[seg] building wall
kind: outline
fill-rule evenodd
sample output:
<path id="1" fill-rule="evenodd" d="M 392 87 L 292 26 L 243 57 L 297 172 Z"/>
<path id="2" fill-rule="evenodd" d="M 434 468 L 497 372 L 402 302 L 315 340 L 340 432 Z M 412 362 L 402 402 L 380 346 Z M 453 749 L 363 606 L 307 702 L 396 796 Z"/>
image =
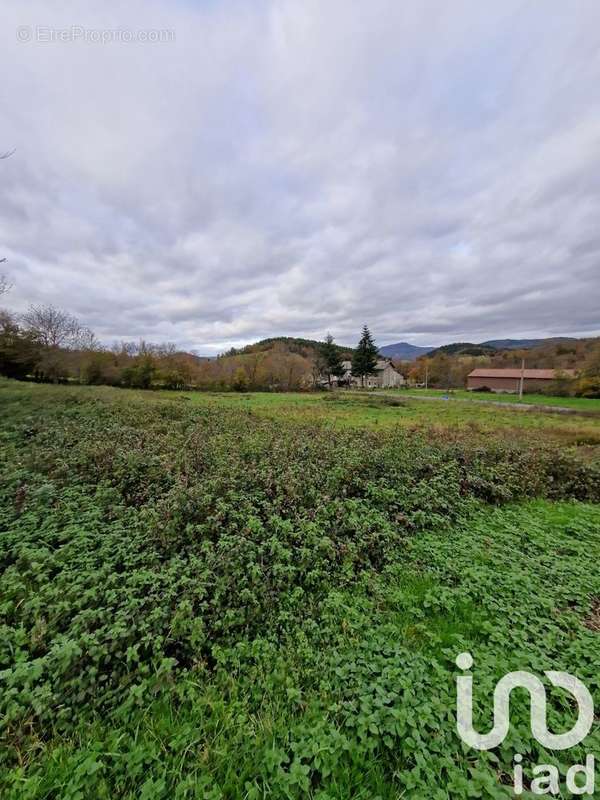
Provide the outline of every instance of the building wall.
<path id="1" fill-rule="evenodd" d="M 376 373 L 374 374 L 365 376 L 364 380 L 364 388 L 382 388 L 381 376 Z M 353 387 L 363 388 L 363 382 L 360 377 L 350 376 L 350 382 Z"/>
<path id="2" fill-rule="evenodd" d="M 389 388 L 401 386 L 404 384 L 404 377 L 389 365 L 381 374 L 381 385 L 385 388 Z"/>
<path id="3" fill-rule="evenodd" d="M 402 386 L 405 384 L 405 379 L 391 364 L 387 364 L 385 369 L 381 369 L 371 375 L 365 376 L 364 383 L 364 388 L 386 388 Z M 351 386 L 361 388 L 363 384 L 360 378 L 352 376 L 351 369 L 351 362 L 347 361 L 342 363 L 346 369 L 345 380 L 347 380 Z"/>
<path id="4" fill-rule="evenodd" d="M 519 393 L 519 379 L 498 377 L 468 377 L 467 389 L 474 390 L 486 387 L 496 392 L 500 392 Z M 537 391 L 546 388 L 552 381 L 541 379 L 536 379 L 524 378 L 524 391 Z"/>
<path id="5" fill-rule="evenodd" d="M 404 377 L 399 373 L 389 364 L 385 369 L 379 370 L 375 373 L 371 375 L 365 376 L 365 380 L 364 384 L 365 388 L 390 388 L 404 385 Z M 359 387 L 362 386 L 361 379 L 352 377 L 352 385 Z"/>

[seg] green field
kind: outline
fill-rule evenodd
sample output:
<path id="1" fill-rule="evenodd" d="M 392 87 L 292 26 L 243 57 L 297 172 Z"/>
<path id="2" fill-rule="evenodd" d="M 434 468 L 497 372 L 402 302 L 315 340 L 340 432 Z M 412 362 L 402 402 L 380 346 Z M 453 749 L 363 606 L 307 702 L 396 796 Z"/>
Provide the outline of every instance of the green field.
<path id="1" fill-rule="evenodd" d="M 404 395 L 390 392 L 384 395 L 353 392 L 327 393 L 196 393 L 179 393 L 188 402 L 208 408 L 224 408 L 248 412 L 264 418 L 330 426 L 334 428 L 402 428 L 409 431 L 470 433 L 484 437 L 490 432 L 517 440 L 532 440 L 540 442 L 554 442 L 566 445 L 600 445 L 600 417 L 556 414 L 539 411 L 521 412 L 489 405 L 419 400 L 412 400 Z"/>
<path id="2" fill-rule="evenodd" d="M 577 397 L 564 397 L 539 394 L 524 394 L 521 400 L 515 394 L 469 391 L 465 389 L 452 389 L 448 391 L 437 389 L 410 389 L 408 390 L 400 390 L 404 393 L 420 396 L 440 397 L 447 396 L 450 400 L 455 399 L 483 400 L 489 402 L 496 402 L 519 403 L 527 405 L 541 405 L 571 408 L 583 411 L 600 412 L 600 399 Z"/>
<path id="3" fill-rule="evenodd" d="M 0 797 L 9 799 L 184 798 L 444 799 L 511 797 L 512 755 L 522 753 L 525 763 L 555 763 L 561 771 L 600 747 L 598 726 L 570 753 L 546 753 L 530 734 L 527 696 L 516 694 L 511 705 L 511 731 L 502 745 L 486 754 L 467 749 L 455 734 L 455 656 L 466 649 L 474 655 L 478 729 L 489 729 L 494 683 L 509 670 L 566 670 L 577 674 L 599 702 L 600 421 L 593 418 L 357 395 L 193 394 L 138 392 L 106 388 L 47 386 L 1 381 L 0 386 L 0 725 Z M 562 731 L 573 724 L 573 709 L 565 695 L 549 692 L 549 728 Z"/>

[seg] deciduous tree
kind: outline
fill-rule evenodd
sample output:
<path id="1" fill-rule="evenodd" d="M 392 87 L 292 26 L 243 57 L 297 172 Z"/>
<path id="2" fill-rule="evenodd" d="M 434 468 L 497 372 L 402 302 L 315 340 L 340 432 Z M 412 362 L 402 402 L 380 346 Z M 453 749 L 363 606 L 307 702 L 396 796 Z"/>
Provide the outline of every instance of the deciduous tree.
<path id="1" fill-rule="evenodd" d="M 35 336 L 42 346 L 49 348 L 68 348 L 77 347 L 84 330 L 76 318 L 65 312 L 51 305 L 31 305 L 23 315 L 22 320 L 24 328 Z"/>
<path id="2" fill-rule="evenodd" d="M 39 358 L 39 347 L 34 337 L 20 330 L 17 320 L 10 313 L 0 310 L 0 374 L 15 378 L 25 378 L 33 369 Z"/>

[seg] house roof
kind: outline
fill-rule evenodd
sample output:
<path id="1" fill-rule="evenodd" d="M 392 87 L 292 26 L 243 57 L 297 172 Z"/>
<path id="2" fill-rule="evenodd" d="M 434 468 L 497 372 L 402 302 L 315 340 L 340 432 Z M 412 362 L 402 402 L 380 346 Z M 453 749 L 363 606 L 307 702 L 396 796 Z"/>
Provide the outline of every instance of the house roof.
<path id="1" fill-rule="evenodd" d="M 380 359 L 377 363 L 374 370 L 375 372 L 384 371 L 387 367 L 391 367 L 394 371 L 398 372 L 390 361 Z M 351 360 L 346 360 L 342 362 L 343 367 L 348 371 L 352 370 L 351 369 Z"/>
<path id="2" fill-rule="evenodd" d="M 554 380 L 557 374 L 564 373 L 570 377 L 575 377 L 575 370 L 569 369 L 562 370 L 546 369 L 528 369 L 522 370 L 518 368 L 506 369 L 476 368 L 469 373 L 468 378 L 497 378 L 520 379 L 522 374 L 525 379 L 550 380 Z"/>

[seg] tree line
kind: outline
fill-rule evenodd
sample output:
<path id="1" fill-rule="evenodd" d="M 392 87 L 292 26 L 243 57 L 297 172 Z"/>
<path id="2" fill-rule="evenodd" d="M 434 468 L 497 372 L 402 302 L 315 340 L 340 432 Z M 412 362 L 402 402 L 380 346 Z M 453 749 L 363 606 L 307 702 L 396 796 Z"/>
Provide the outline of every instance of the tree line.
<path id="1" fill-rule="evenodd" d="M 51 305 L 31 305 L 25 313 L 19 315 L 0 309 L 0 374 L 11 378 L 59 383 L 102 384 L 144 389 L 153 388 L 179 389 L 190 388 L 244 391 L 249 390 L 288 391 L 309 388 L 342 380 L 346 372 L 342 363 L 344 352 L 328 334 L 324 343 L 299 340 L 293 347 L 290 342 L 274 340 L 268 347 L 234 351 L 212 359 L 181 351 L 173 343 L 155 344 L 143 340 L 136 343 L 122 341 L 108 347 L 103 346 L 92 331 L 74 316 Z M 363 378 L 372 372 L 377 361 L 377 349 L 369 330 L 365 325 L 358 347 L 351 352 L 352 374 Z M 11 289 L 8 279 L 0 275 L 0 295 Z"/>
<path id="2" fill-rule="evenodd" d="M 466 387 L 468 374 L 474 369 L 482 367 L 501 368 L 520 368 L 523 359 L 527 368 L 554 369 L 557 373 L 557 379 L 553 381 L 543 390 L 536 388 L 535 392 L 556 396 L 569 396 L 600 397 L 600 338 L 593 338 L 566 343 L 548 344 L 529 349 L 503 350 L 492 354 L 476 356 L 463 353 L 453 354 L 439 350 L 434 354 L 419 357 L 416 361 L 398 364 L 400 371 L 414 384 L 446 389 L 457 389 Z M 566 374 L 567 369 L 576 370 L 577 378 L 573 379 Z"/>

